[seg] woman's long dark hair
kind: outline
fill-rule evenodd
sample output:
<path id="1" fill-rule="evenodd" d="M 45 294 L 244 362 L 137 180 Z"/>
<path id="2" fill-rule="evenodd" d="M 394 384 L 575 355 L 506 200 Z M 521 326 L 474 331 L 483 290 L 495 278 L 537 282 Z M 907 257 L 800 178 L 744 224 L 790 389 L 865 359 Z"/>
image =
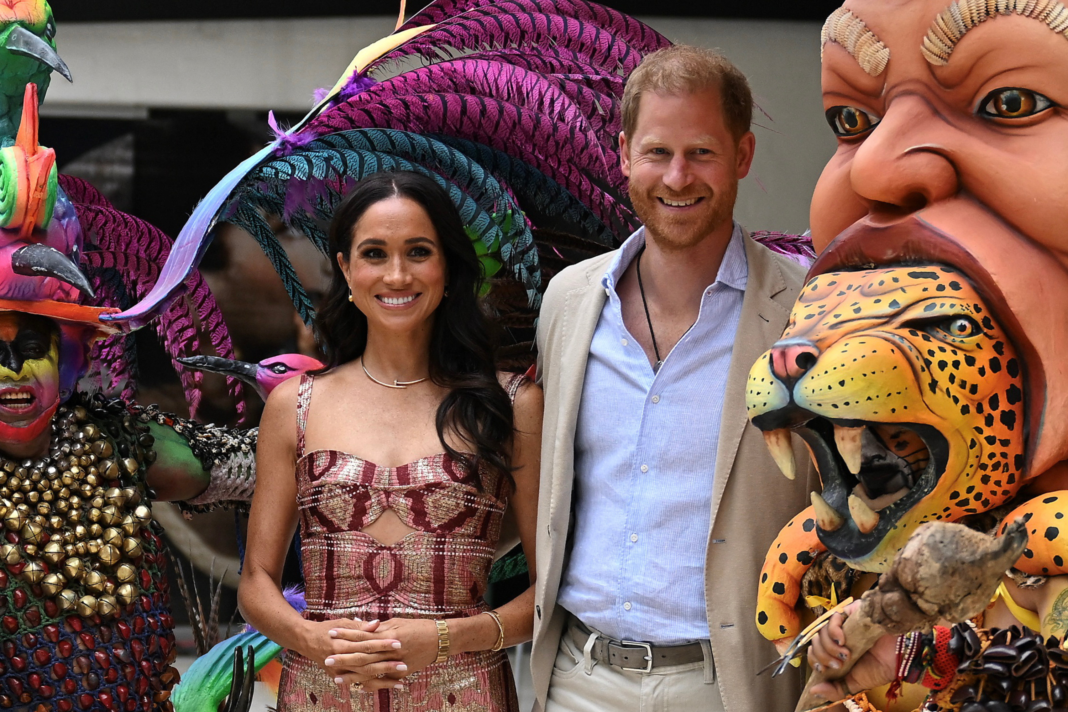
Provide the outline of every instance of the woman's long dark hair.
<path id="1" fill-rule="evenodd" d="M 368 326 L 366 316 L 348 300 L 349 287 L 335 257 L 339 252 L 350 261 L 356 223 L 373 204 L 394 197 L 403 197 L 420 205 L 431 219 L 444 252 L 447 274 L 448 294 L 436 310 L 430 346 L 429 373 L 432 382 L 449 390 L 436 413 L 436 429 L 443 448 L 450 456 L 475 468 L 480 460 L 511 479 L 510 453 L 514 426 L 513 413 L 509 398 L 498 380 L 495 365 L 496 346 L 492 324 L 477 296 L 484 279 L 482 267 L 458 212 L 445 190 L 429 177 L 412 172 L 375 173 L 359 182 L 339 205 L 329 229 L 329 249 L 333 269 L 331 284 L 316 315 L 315 328 L 326 358 L 326 371 L 361 357 L 366 347 Z M 445 435 L 450 431 L 474 448 L 475 459 L 450 447 Z"/>

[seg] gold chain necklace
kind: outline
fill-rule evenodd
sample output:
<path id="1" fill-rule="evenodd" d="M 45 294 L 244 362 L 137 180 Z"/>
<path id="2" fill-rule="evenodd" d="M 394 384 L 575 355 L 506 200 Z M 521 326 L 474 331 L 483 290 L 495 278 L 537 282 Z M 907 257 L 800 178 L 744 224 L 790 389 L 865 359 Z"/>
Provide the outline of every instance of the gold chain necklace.
<path id="1" fill-rule="evenodd" d="M 371 375 L 364 364 L 362 356 L 361 355 L 360 361 L 362 370 L 368 378 L 379 385 L 389 388 L 396 389 L 404 389 L 411 385 L 414 385 L 428 380 L 428 377 L 424 377 L 416 380 L 408 381 L 402 381 L 394 380 L 393 384 L 387 383 L 380 380 Z"/>

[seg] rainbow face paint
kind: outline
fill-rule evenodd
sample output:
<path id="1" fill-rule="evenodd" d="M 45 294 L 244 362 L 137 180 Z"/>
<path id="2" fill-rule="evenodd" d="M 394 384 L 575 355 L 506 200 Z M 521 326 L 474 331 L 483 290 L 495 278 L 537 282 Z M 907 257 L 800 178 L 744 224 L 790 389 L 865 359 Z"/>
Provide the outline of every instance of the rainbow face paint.
<path id="1" fill-rule="evenodd" d="M 37 316 L 15 313 L 1 313 L 0 318 L 0 438 L 3 442 L 26 443 L 38 437 L 49 424 L 59 403 L 59 342 L 58 329 L 51 321 Z"/>

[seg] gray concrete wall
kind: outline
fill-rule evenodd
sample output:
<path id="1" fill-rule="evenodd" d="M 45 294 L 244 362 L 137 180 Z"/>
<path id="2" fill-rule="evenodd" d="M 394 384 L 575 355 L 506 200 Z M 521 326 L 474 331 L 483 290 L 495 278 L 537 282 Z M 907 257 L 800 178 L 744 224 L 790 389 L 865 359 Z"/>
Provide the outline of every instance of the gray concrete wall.
<path id="1" fill-rule="evenodd" d="M 145 114 L 148 108 L 206 108 L 302 111 L 310 108 L 313 89 L 333 84 L 358 50 L 392 31 L 395 18 L 375 17 L 320 20 L 290 20 L 81 24 L 59 25 L 58 47 L 76 79 L 73 86 L 55 76 L 43 111 L 46 115 L 119 116 L 134 117 Z M 674 41 L 721 48 L 750 77 L 759 105 L 770 117 L 757 113 L 757 152 L 754 169 L 740 190 L 737 217 L 750 228 L 801 231 L 808 227 L 808 202 L 815 182 L 835 143 L 822 115 L 819 90 L 819 24 L 804 23 L 664 18 L 643 18 Z"/>

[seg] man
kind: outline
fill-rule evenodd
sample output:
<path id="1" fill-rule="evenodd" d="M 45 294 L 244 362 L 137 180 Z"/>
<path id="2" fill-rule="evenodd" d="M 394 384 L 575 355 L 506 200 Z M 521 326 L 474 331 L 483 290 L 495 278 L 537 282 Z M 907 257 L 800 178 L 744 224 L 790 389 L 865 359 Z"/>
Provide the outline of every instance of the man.
<path id="1" fill-rule="evenodd" d="M 540 374 L 546 398 L 535 629 L 532 663 L 537 709 L 549 711 L 669 709 L 741 712 L 792 710 L 797 692 L 797 679 L 757 679 L 754 674 L 775 655 L 756 631 L 754 601 L 760 563 L 777 529 L 805 505 L 810 484 L 803 475 L 791 483 L 780 475 L 757 431 L 747 424 L 744 402 L 745 376 L 757 356 L 780 336 L 804 276 L 802 266 L 755 243 L 732 219 L 738 181 L 748 173 L 756 144 L 750 126 L 753 100 L 745 77 L 717 52 L 679 45 L 648 56 L 629 78 L 622 105 L 621 161 L 634 206 L 644 225 L 619 250 L 570 267 L 553 279 L 544 298 L 539 327 Z"/>

